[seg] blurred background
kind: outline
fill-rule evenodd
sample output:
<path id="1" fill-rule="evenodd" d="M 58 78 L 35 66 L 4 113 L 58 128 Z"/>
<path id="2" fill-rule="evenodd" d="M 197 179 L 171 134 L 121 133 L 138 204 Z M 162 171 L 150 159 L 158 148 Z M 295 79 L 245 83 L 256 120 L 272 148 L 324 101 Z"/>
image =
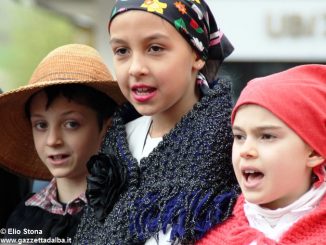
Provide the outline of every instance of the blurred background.
<path id="1" fill-rule="evenodd" d="M 234 53 L 227 59 L 220 72 L 223 75 L 228 75 L 233 83 L 234 97 L 236 98 L 247 81 L 253 77 L 267 75 L 302 63 L 326 63 L 326 0 L 206 0 L 216 18 L 219 26 L 234 45 L 235 49 Z M 98 49 L 112 72 L 111 54 L 108 40 L 107 23 L 114 0 L 1 0 L 0 15 L 2 19 L 0 25 L 0 87 L 5 91 L 27 83 L 35 67 L 48 52 L 61 45 L 74 42 L 88 44 Z"/>
<path id="2" fill-rule="evenodd" d="M 231 79 L 233 87 L 235 101 L 245 84 L 254 77 L 263 76 L 305 63 L 326 63 L 326 0 L 207 0 L 220 28 L 234 45 L 235 50 L 222 66 L 220 70 L 220 75 L 227 76 Z M 59 46 L 70 43 L 83 43 L 93 46 L 100 52 L 113 74 L 112 56 L 108 40 L 107 23 L 113 4 L 116 0 L 1 0 L 0 7 L 0 87 L 4 92 L 27 83 L 37 64 L 52 50 Z M 0 227 L 4 226 L 6 220 L 12 209 L 25 194 L 32 188 L 36 192 L 46 183 L 39 181 L 32 181 L 12 175 L 0 169 L 1 196 L 6 197 L 6 201 L 0 205 Z M 10 190 L 5 186 L 11 186 Z"/>

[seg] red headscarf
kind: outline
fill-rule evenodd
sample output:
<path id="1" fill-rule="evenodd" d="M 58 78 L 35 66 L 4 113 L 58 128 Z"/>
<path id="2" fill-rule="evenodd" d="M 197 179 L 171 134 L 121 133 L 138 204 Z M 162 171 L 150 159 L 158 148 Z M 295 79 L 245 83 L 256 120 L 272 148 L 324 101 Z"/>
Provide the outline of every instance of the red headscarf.
<path id="1" fill-rule="evenodd" d="M 326 159 L 326 65 L 312 64 L 310 65 L 303 65 L 292 68 L 282 72 L 251 80 L 243 90 L 232 112 L 231 120 L 233 124 L 236 113 L 240 106 L 247 104 L 255 104 L 261 106 L 270 111 L 284 122 L 293 130 L 309 145 L 317 152 Z M 324 181 L 326 174 L 323 166 L 314 167 L 314 172 L 319 178 L 318 183 Z"/>

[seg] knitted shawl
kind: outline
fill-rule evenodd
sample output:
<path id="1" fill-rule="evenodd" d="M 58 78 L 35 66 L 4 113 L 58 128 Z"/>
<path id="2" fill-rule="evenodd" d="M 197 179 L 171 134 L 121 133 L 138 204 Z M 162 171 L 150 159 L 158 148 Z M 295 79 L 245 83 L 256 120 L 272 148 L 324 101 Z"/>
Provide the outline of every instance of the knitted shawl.
<path id="1" fill-rule="evenodd" d="M 248 245 L 255 240 L 257 245 L 275 245 L 279 244 L 284 245 L 309 245 L 326 244 L 326 196 L 324 196 L 319 205 L 311 212 L 301 218 L 291 226 L 291 228 L 283 234 L 279 242 L 274 241 L 268 238 L 262 233 L 255 229 L 250 227 L 243 209 L 244 203 L 244 198 L 241 194 L 234 208 L 233 216 L 220 225 L 215 227 L 204 236 L 201 240 L 196 243 L 196 245 Z"/>
<path id="2" fill-rule="evenodd" d="M 172 244 L 192 244 L 206 233 L 205 232 L 231 215 L 239 189 L 233 170 L 231 160 L 232 132 L 231 134 L 230 115 L 232 104 L 229 82 L 219 80 L 211 90 L 196 103 L 190 112 L 185 115 L 169 133 L 165 135 L 160 143 L 147 157 L 142 159 L 139 164 L 129 151 L 125 128 L 126 123 L 138 116 L 131 105 L 124 106 L 114 115 L 112 128 L 108 132 L 103 148 L 103 153 L 112 154 L 127 170 L 127 180 L 126 187 L 102 223 L 96 219 L 94 209 L 87 206 L 75 239 L 76 244 L 124 244 L 142 244 L 161 230 L 165 231 L 172 226 L 171 237 Z"/>

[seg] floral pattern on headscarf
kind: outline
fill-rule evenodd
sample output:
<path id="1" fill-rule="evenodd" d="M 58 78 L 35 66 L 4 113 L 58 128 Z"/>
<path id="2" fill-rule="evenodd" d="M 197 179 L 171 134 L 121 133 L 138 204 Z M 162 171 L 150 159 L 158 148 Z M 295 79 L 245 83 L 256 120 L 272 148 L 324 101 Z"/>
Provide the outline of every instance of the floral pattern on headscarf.
<path id="1" fill-rule="evenodd" d="M 162 14 L 163 14 L 164 9 L 168 6 L 167 5 L 166 3 L 163 3 L 158 0 L 146 0 L 141 6 L 141 7 L 146 8 L 147 8 L 148 13 L 149 12 L 156 12 Z"/>
<path id="2" fill-rule="evenodd" d="M 201 59 L 205 60 L 210 59 L 222 61 L 228 56 L 230 55 L 233 50 L 233 46 L 232 45 L 217 25 L 215 19 L 208 6 L 204 0 L 164 0 L 117 0 L 113 8 L 111 15 L 110 22 L 119 14 L 129 10 L 140 10 L 149 12 L 158 15 L 173 25 L 176 29 L 194 49 L 198 54 Z"/>

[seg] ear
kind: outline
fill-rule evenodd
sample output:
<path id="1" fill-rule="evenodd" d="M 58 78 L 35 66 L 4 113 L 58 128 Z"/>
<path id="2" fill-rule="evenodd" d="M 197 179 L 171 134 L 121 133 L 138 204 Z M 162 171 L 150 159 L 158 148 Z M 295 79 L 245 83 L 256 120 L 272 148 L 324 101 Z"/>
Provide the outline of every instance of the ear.
<path id="1" fill-rule="evenodd" d="M 309 166 L 307 167 L 312 167 L 312 168 L 317 166 L 321 164 L 325 161 L 325 158 L 316 152 L 314 151 L 313 150 L 309 156 L 307 165 Z"/>
<path id="2" fill-rule="evenodd" d="M 195 52 L 195 59 L 193 64 L 193 68 L 198 71 L 202 69 L 204 67 L 205 63 L 204 59 L 203 61 Z"/>

